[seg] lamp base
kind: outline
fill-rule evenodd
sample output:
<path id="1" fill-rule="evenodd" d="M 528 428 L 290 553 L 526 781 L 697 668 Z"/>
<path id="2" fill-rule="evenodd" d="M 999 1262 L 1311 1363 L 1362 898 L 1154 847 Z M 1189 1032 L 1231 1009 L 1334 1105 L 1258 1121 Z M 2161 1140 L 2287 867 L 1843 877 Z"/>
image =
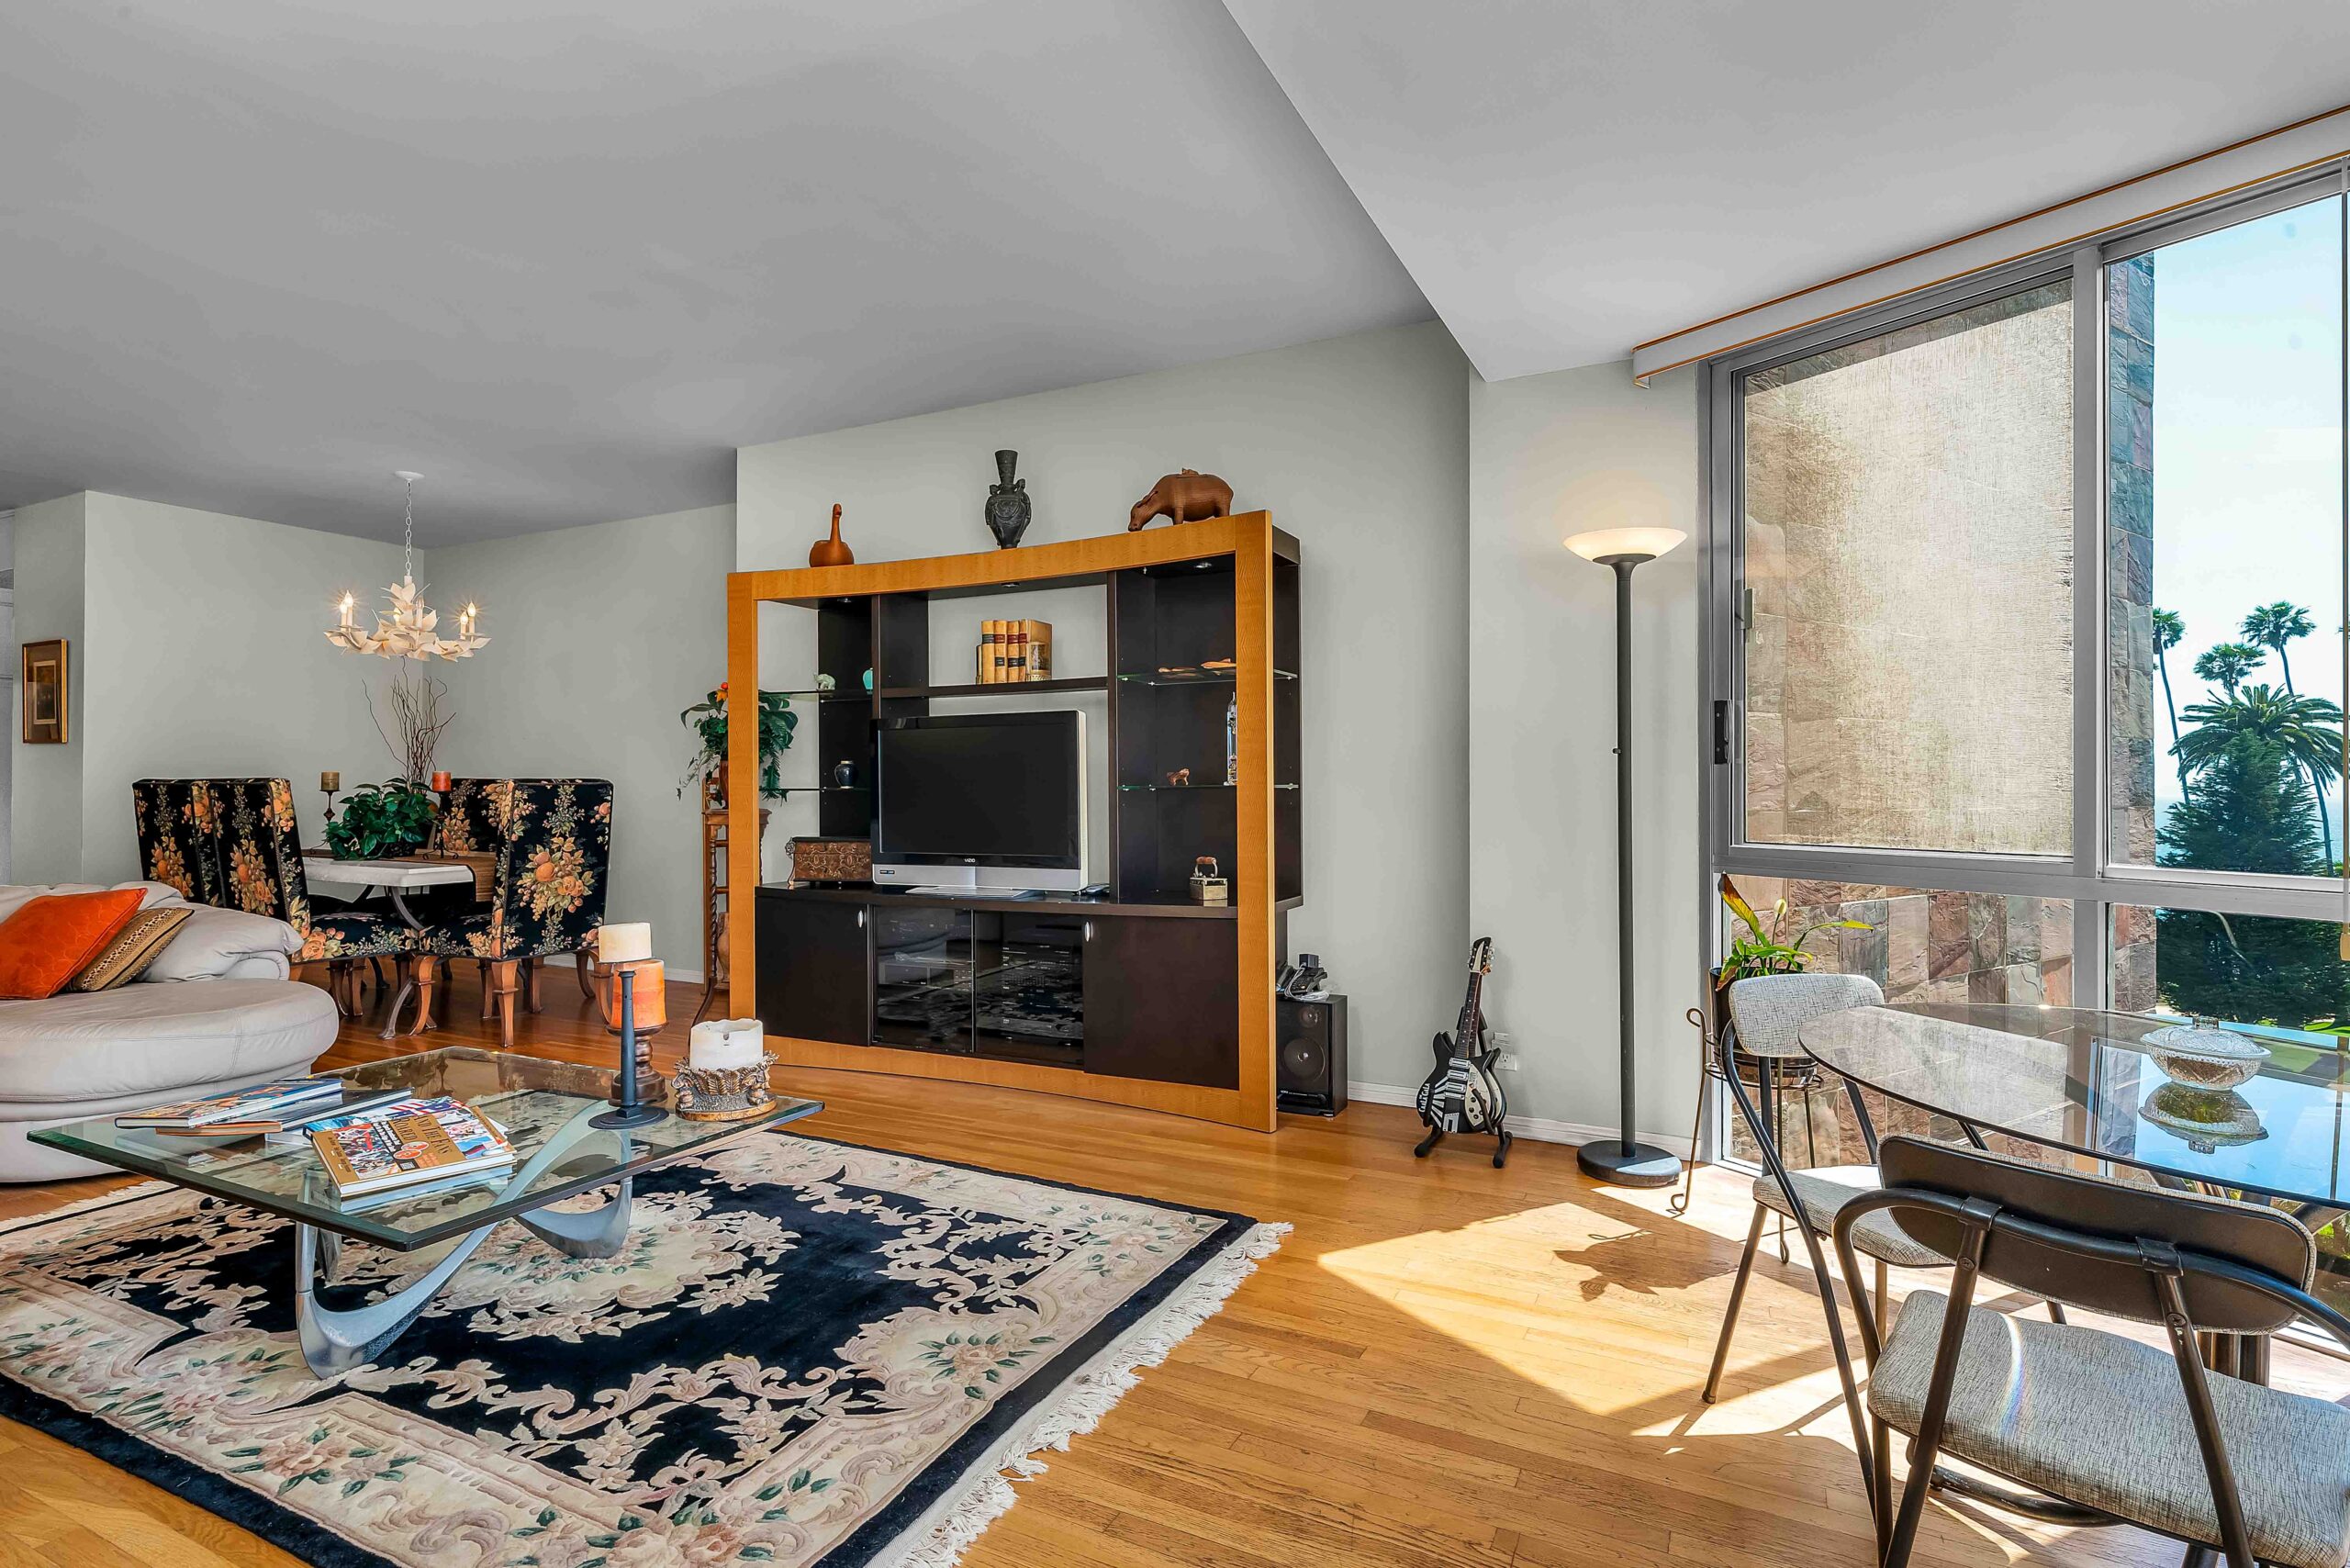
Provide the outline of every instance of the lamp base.
<path id="1" fill-rule="evenodd" d="M 1588 1142 L 1577 1149 L 1577 1163 L 1583 1175 L 1606 1184 L 1639 1188 L 1659 1188 L 1673 1185 L 1680 1179 L 1682 1167 L 1679 1159 L 1664 1149 L 1639 1143 L 1626 1144 L 1619 1138 L 1607 1137 Z"/>
<path id="2" fill-rule="evenodd" d="M 648 1125 L 665 1119 L 669 1114 L 666 1108 L 657 1105 L 639 1104 L 632 1107 L 621 1107 L 597 1114 L 589 1119 L 588 1126 L 604 1130 L 624 1129 Z"/>

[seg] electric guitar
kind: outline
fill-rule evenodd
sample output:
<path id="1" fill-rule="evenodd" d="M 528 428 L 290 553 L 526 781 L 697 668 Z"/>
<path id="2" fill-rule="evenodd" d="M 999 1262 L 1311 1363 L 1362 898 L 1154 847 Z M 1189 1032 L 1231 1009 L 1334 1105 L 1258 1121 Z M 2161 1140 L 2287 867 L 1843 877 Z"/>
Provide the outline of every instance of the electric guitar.
<path id="1" fill-rule="evenodd" d="M 1492 1068 L 1494 1053 L 1482 1009 L 1482 986 L 1491 969 L 1492 938 L 1479 936 L 1472 945 L 1468 962 L 1469 980 L 1454 1031 L 1434 1036 L 1435 1069 L 1418 1090 L 1415 1104 L 1429 1133 L 1415 1148 L 1416 1157 L 1426 1157 L 1447 1133 L 1493 1133 L 1498 1139 L 1492 1164 L 1498 1169 L 1505 1164 L 1513 1138 L 1505 1126 L 1506 1092 Z"/>

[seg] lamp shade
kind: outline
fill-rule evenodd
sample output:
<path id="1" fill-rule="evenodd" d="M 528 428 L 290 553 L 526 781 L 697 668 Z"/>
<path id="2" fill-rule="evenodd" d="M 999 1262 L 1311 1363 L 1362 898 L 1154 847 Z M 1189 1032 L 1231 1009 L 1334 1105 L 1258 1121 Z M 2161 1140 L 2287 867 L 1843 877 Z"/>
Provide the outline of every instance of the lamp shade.
<path id="1" fill-rule="evenodd" d="M 1682 531 L 1659 527 L 1632 527 L 1591 531 L 1572 535 L 1564 541 L 1565 547 L 1586 560 L 1596 561 L 1617 556 L 1653 558 L 1670 553 L 1688 536 Z"/>

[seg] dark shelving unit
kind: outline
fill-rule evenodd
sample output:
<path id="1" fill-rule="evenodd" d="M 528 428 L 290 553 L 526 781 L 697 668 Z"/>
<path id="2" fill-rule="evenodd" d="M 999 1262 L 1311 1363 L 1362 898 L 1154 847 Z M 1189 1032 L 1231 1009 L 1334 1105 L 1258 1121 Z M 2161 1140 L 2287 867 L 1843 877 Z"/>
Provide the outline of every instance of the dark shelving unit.
<path id="1" fill-rule="evenodd" d="M 789 694 L 812 701 L 820 777 L 848 761 L 856 783 L 813 787 L 825 836 L 870 837 L 875 726 L 928 713 L 934 700 L 1106 693 L 1108 864 L 1093 868 L 1108 896 L 1006 900 L 834 886 L 762 885 L 736 971 L 755 975 L 756 1007 L 784 1060 L 974 1079 L 1155 1106 L 1270 1130 L 1273 1116 L 1270 970 L 1286 953 L 1285 913 L 1302 902 L 1298 545 L 1259 513 L 1147 532 L 930 561 L 736 575 L 729 592 L 815 611 L 818 681 Z M 932 682 L 929 610 L 934 600 L 1097 586 L 1104 599 L 1106 674 L 1022 683 Z M 1226 906 L 1191 902 L 1194 860 L 1212 856 L 1231 888 Z M 1226 712 L 1244 713 L 1237 775 L 1227 781 Z M 730 673 L 741 679 L 748 619 L 730 619 Z"/>

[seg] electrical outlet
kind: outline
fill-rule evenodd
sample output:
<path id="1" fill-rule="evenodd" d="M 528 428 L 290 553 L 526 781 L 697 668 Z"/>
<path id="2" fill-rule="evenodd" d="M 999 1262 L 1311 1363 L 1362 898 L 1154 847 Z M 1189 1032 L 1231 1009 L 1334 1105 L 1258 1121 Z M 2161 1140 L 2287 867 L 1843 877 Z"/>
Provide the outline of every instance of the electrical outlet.
<path id="1" fill-rule="evenodd" d="M 1513 1051 L 1503 1050 L 1497 1052 L 1494 1063 L 1500 1071 L 1516 1072 L 1521 1069 L 1518 1056 Z"/>

